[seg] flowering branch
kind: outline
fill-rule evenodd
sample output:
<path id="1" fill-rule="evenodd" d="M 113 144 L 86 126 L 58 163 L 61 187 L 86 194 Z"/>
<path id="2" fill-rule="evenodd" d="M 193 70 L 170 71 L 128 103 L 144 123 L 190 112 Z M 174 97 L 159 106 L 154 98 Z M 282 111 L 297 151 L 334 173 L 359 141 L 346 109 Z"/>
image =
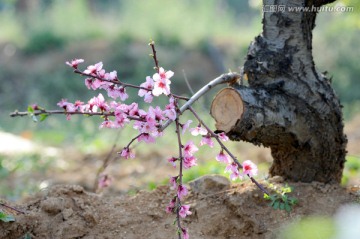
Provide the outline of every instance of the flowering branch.
<path id="1" fill-rule="evenodd" d="M 228 154 L 232 159 L 234 163 L 236 163 L 238 170 L 240 170 L 240 168 L 244 168 L 244 167 L 239 161 L 236 156 L 234 156 L 231 152 L 223 143 L 220 139 L 218 134 L 215 134 L 203 121 L 191 106 L 188 107 L 188 108 L 196 118 L 199 122 L 200 124 L 204 126 L 210 135 L 215 138 L 218 143 L 221 147 L 221 149 L 227 152 Z M 251 176 L 248 173 L 247 175 L 251 180 L 259 189 L 265 193 L 265 194 L 270 195 L 268 191 Z"/>
<path id="2" fill-rule="evenodd" d="M 192 121 L 188 119 L 187 123 L 180 123 L 180 118 L 185 110 L 190 110 L 199 123 L 197 127 L 189 130 L 193 136 L 202 135 L 200 146 L 207 144 L 209 147 L 213 147 L 213 137 L 221 147 L 220 153 L 216 156 L 216 160 L 227 164 L 226 170 L 231 172 L 230 179 L 243 178 L 246 174 L 266 195 L 270 195 L 253 177 L 257 172 L 257 167 L 248 159 L 241 164 L 238 160 L 221 141 L 225 141 L 229 139 L 224 133 L 216 134 L 204 123 L 192 107 L 195 102 L 215 86 L 220 84 L 236 82 L 241 76 L 236 73 L 229 73 L 221 75 L 204 86 L 190 98 L 173 94 L 170 89 L 171 77 L 175 74 L 171 70 L 167 71 L 160 67 L 156 53 L 154 41 L 149 42 L 152 50 L 152 56 L 154 60 L 156 73 L 152 77 L 147 76 L 146 81 L 139 86 L 122 82 L 118 79 L 116 71 L 106 73 L 101 62 L 88 66 L 86 70 L 80 71 L 77 66 L 85 60 L 81 59 L 76 59 L 65 63 L 74 69 L 74 73 L 86 76 L 85 83 L 88 89 L 103 89 L 113 101 L 107 102 L 102 94 L 92 98 L 86 103 L 79 101 L 71 103 L 64 99 L 57 104 L 63 110 L 46 110 L 36 105 L 29 106 L 27 112 L 20 112 L 16 111 L 10 114 L 10 117 L 30 115 L 35 121 L 38 114 L 43 121 L 48 115 L 57 114 L 66 114 L 68 121 L 71 115 L 101 116 L 104 120 L 99 127 L 114 128 L 112 129 L 122 128 L 132 120 L 134 121 L 133 128 L 139 132 L 118 154 L 125 159 L 135 158 L 135 154 L 130 147 L 135 140 L 153 144 L 157 138 L 162 136 L 164 131 L 171 123 L 175 121 L 179 153 L 179 157 L 173 157 L 168 160 L 175 167 L 179 160 L 179 175 L 170 178 L 171 189 L 176 190 L 176 194 L 166 208 L 167 212 L 176 214 L 176 222 L 179 238 L 189 239 L 188 230 L 181 225 L 181 219 L 191 214 L 190 205 L 182 205 L 183 198 L 188 194 L 188 190 L 183 183 L 183 171 L 196 165 L 197 158 L 193 155 L 198 149 L 191 139 L 183 146 L 180 135 L 185 133 Z M 153 97 L 157 97 L 163 94 L 168 97 L 169 103 L 162 109 L 158 106 L 149 106 L 147 110 L 140 109 L 138 104 L 134 102 L 130 104 L 122 103 L 129 97 L 125 91 L 126 87 L 138 89 L 138 96 L 144 98 L 145 103 L 152 103 Z M 110 162 L 110 153 L 98 171 L 96 176 L 99 183 L 93 188 L 97 189 L 109 186 L 111 179 L 108 175 L 101 175 Z M 178 99 L 187 101 L 183 106 L 179 108 Z M 115 143 L 111 150 L 113 153 L 115 147 Z M 114 101 L 119 98 L 122 102 Z"/>
<path id="3" fill-rule="evenodd" d="M 31 112 L 25 111 L 23 112 L 15 111 L 11 113 L 10 112 L 10 117 L 14 117 L 21 116 L 19 117 L 27 116 L 30 114 L 35 115 L 33 116 L 44 115 L 54 115 L 59 114 L 64 115 L 76 115 L 95 116 L 103 116 L 107 117 L 116 115 L 113 113 L 115 112 L 88 112 L 74 111 L 74 112 L 63 110 L 34 110 L 36 111 L 29 113 Z M 145 121 L 145 120 L 139 117 L 131 116 L 127 116 L 128 119 L 139 121 Z"/>
<path id="4" fill-rule="evenodd" d="M 180 124 L 178 118 L 175 119 L 176 127 L 176 131 L 178 143 L 179 151 L 179 173 L 177 181 L 178 187 L 181 185 L 182 185 L 182 178 L 183 162 L 182 147 L 180 131 Z M 179 215 L 181 205 L 181 201 L 180 197 L 177 197 L 176 206 L 176 218 L 178 230 L 178 233 L 179 239 L 181 239 L 181 235 L 180 230 L 182 229 L 181 225 L 180 214 Z"/>

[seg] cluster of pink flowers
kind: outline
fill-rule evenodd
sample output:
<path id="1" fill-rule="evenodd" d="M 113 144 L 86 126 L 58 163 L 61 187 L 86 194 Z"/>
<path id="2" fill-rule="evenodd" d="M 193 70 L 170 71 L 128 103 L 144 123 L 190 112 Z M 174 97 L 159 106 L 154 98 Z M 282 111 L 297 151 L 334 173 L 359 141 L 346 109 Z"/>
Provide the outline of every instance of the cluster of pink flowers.
<path id="1" fill-rule="evenodd" d="M 81 73 L 89 77 L 85 79 L 85 84 L 88 88 L 93 90 L 102 89 L 106 91 L 108 96 L 114 100 L 110 102 L 106 102 L 101 92 L 98 96 L 89 100 L 87 104 L 78 101 L 73 104 L 64 99 L 59 102 L 58 106 L 64 109 L 68 114 L 68 119 L 70 119 L 70 114 L 76 112 L 87 113 L 102 112 L 105 116 L 100 128 L 123 128 L 131 119 L 135 120 L 133 128 L 139 131 L 138 141 L 143 141 L 147 143 L 151 143 L 155 142 L 155 138 L 163 134 L 158 130 L 163 121 L 168 119 L 175 120 L 177 116 L 175 108 L 175 99 L 169 96 L 169 103 L 163 111 L 158 105 L 154 109 L 151 105 L 147 111 L 139 108 L 137 103 L 133 103 L 129 105 L 113 101 L 119 98 L 122 102 L 128 98 L 125 87 L 127 85 L 118 80 L 117 71 L 107 72 L 103 69 L 103 63 L 101 62 L 89 66 Z M 145 82 L 140 85 L 138 95 L 144 97 L 144 101 L 148 103 L 152 102 L 153 96 L 158 96 L 162 94 L 170 95 L 170 78 L 175 74 L 171 71 L 166 71 L 162 68 L 159 68 L 159 71 L 152 76 L 154 77 L 147 76 Z M 85 61 L 82 59 L 75 59 L 70 62 L 66 62 L 66 64 L 77 70 L 79 64 Z M 127 146 L 120 154 L 123 158 L 133 158 L 134 155 Z M 110 120 L 108 116 L 115 116 L 114 120 Z"/>
<path id="2" fill-rule="evenodd" d="M 151 143 L 155 142 L 156 138 L 162 136 L 163 132 L 159 129 L 165 121 L 169 120 L 176 121 L 177 129 L 181 129 L 183 135 L 187 130 L 194 136 L 202 136 L 198 146 L 205 146 L 214 147 L 214 137 L 222 146 L 221 150 L 216 157 L 217 161 L 226 164 L 226 171 L 230 172 L 230 178 L 233 180 L 237 178 L 241 179 L 246 175 L 251 177 L 257 174 L 257 167 L 249 160 L 243 162 L 242 168 L 242 172 L 239 172 L 239 167 L 224 150 L 224 146 L 220 142 L 229 140 L 225 133 L 216 134 L 212 132 L 199 120 L 199 124 L 194 128 L 189 129 L 190 125 L 193 121 L 189 120 L 183 124 L 179 122 L 179 109 L 177 101 L 179 98 L 172 94 L 170 88 L 171 83 L 170 79 L 175 73 L 171 71 L 166 71 L 161 67 L 157 67 L 157 71 L 152 77 L 147 76 L 144 83 L 139 86 L 136 86 L 124 83 L 119 80 L 116 71 L 106 72 L 101 62 L 89 66 L 83 71 L 78 70 L 79 64 L 83 63 L 84 59 L 76 59 L 65 63 L 73 68 L 75 72 L 88 77 L 85 80 L 85 84 L 88 89 L 96 90 L 100 89 L 105 90 L 112 101 L 107 102 L 101 93 L 97 96 L 92 98 L 86 103 L 79 101 L 72 103 L 64 99 L 59 102 L 58 106 L 64 109 L 69 120 L 71 114 L 80 113 L 99 114 L 104 117 L 104 121 L 101 123 L 100 128 L 122 128 L 134 120 L 133 127 L 139 134 L 130 141 L 131 142 L 118 153 L 125 159 L 135 158 L 135 153 L 129 146 L 136 140 L 140 142 Z M 190 140 L 184 145 L 181 144 L 180 135 L 178 131 L 179 146 L 181 148 L 180 157 L 172 157 L 168 160 L 175 168 L 178 161 L 181 166 L 179 175 L 171 177 L 169 181 L 171 188 L 176 191 L 176 194 L 171 200 L 165 210 L 170 213 L 177 213 L 179 217 L 184 218 L 192 214 L 190 210 L 190 205 L 182 204 L 182 200 L 188 193 L 188 189 L 182 182 L 182 169 L 189 169 L 197 164 L 197 159 L 194 154 L 200 149 Z M 127 87 L 138 88 L 138 96 L 143 98 L 146 103 L 151 103 L 153 98 L 163 94 L 169 98 L 168 104 L 162 109 L 158 106 L 149 106 L 148 110 L 140 109 L 137 103 L 128 104 L 124 103 L 129 97 L 126 91 Z M 111 178 L 107 175 L 101 175 L 98 182 L 99 188 L 107 187 L 111 182 Z M 184 239 L 188 239 L 189 235 L 187 229 L 179 226 L 178 230 L 181 232 Z M 121 102 L 116 102 L 119 98 Z"/>

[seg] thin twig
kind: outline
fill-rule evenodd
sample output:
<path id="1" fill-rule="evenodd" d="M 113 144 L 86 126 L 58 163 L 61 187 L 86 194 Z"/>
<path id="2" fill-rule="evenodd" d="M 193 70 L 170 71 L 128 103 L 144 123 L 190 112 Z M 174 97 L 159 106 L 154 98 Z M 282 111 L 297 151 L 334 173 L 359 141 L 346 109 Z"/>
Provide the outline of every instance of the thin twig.
<path id="1" fill-rule="evenodd" d="M 188 88 L 192 95 L 196 94 L 195 93 L 191 86 L 190 82 L 189 82 L 184 69 L 182 70 L 184 79 Z"/>
<path id="2" fill-rule="evenodd" d="M 74 72 L 75 73 L 92 78 L 95 78 L 102 81 L 111 83 L 123 86 L 124 87 L 129 87 L 139 89 L 149 90 L 147 88 L 127 83 L 125 83 L 117 79 L 115 80 L 110 80 L 103 78 L 100 77 L 96 75 L 90 74 L 85 73 L 77 69 L 75 69 Z"/>
<path id="3" fill-rule="evenodd" d="M 236 73 L 228 73 L 220 76 L 216 78 L 207 84 L 194 94 L 180 109 L 180 113 L 184 113 L 183 112 L 203 95 L 217 85 L 227 83 L 231 83 L 239 79 L 240 75 Z M 162 131 L 168 127 L 173 121 L 174 120 L 167 120 L 159 130 Z"/>
<path id="4" fill-rule="evenodd" d="M 103 161 L 103 162 L 102 166 L 98 169 L 95 179 L 94 185 L 93 189 L 95 193 L 96 192 L 98 191 L 98 179 L 101 173 L 105 171 L 106 167 L 107 168 L 111 161 L 111 159 L 114 153 L 116 146 L 116 142 L 118 141 L 120 134 L 121 131 L 118 131 L 114 141 L 114 143 L 111 149 L 108 153 L 106 157 Z"/>
<path id="5" fill-rule="evenodd" d="M 178 141 L 179 151 L 179 162 L 180 160 L 179 167 L 179 172 L 178 185 L 182 185 L 182 176 L 183 162 L 182 147 L 180 131 L 180 124 L 178 120 L 178 118 L 175 119 L 176 127 L 176 132 Z M 180 214 L 181 200 L 178 195 L 176 205 L 176 217 L 178 229 L 179 231 L 182 229 L 180 219 Z M 179 233 L 179 239 L 181 239 L 181 233 Z"/>
<path id="6" fill-rule="evenodd" d="M 11 206 L 7 205 L 3 203 L 0 203 L 0 206 L 2 206 L 6 208 L 10 209 L 16 212 L 21 214 L 25 214 L 26 213 L 22 211 Z"/>
<path id="7" fill-rule="evenodd" d="M 154 60 L 155 66 L 156 71 L 159 72 L 159 62 L 157 58 L 157 54 L 155 53 L 157 53 L 155 47 L 155 43 L 152 39 L 149 44 L 151 46 L 152 50 L 152 52 L 153 52 L 151 56 L 152 56 Z"/>
<path id="8" fill-rule="evenodd" d="M 214 137 L 223 150 L 225 150 L 237 165 L 238 169 L 243 168 L 242 164 L 239 161 L 231 152 L 223 143 L 220 139 L 218 135 L 213 132 L 203 121 L 191 106 L 188 107 L 188 108 L 193 114 L 197 119 L 206 129 L 211 135 L 213 137 Z M 265 194 L 270 195 L 268 191 L 259 183 L 252 177 L 249 175 L 247 175 L 251 180 L 259 189 L 265 193 Z"/>
<path id="9" fill-rule="evenodd" d="M 44 114 L 48 115 L 57 114 L 79 115 L 94 116 L 106 116 L 106 117 L 115 115 L 114 112 L 79 112 L 81 111 L 70 112 L 62 110 L 37 110 L 39 111 L 30 112 L 32 113 L 25 111 L 26 112 L 21 112 L 17 111 L 10 113 L 11 118 L 12 117 L 16 117 L 19 116 L 21 117 L 26 116 L 30 114 L 35 116 Z M 127 116 L 128 119 L 139 121 L 145 121 L 145 119 L 138 117 L 131 116 Z"/>

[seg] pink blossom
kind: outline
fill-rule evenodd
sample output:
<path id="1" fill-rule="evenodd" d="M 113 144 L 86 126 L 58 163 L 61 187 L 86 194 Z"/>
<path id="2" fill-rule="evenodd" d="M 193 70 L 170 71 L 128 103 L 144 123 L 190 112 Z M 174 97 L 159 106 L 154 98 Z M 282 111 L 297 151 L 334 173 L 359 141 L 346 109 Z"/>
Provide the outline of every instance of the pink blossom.
<path id="1" fill-rule="evenodd" d="M 95 90 L 99 88 L 107 88 L 109 83 L 98 79 L 94 79 L 91 86 L 93 90 Z"/>
<path id="2" fill-rule="evenodd" d="M 123 101 L 127 99 L 129 97 L 127 93 L 126 92 L 125 88 L 121 86 L 119 87 L 118 87 L 113 84 L 102 87 L 103 88 L 107 91 L 109 97 L 113 98 L 114 99 L 120 98 Z"/>
<path id="3" fill-rule="evenodd" d="M 114 99 L 116 99 L 120 97 L 120 93 L 118 88 L 114 85 L 110 85 L 106 90 L 107 90 L 108 96 Z"/>
<path id="4" fill-rule="evenodd" d="M 71 120 L 71 114 L 66 114 L 66 120 L 69 120 L 67 121 Z"/>
<path id="5" fill-rule="evenodd" d="M 126 89 L 123 87 L 119 87 L 120 100 L 121 99 L 123 101 L 127 99 L 129 97 L 127 93 L 126 94 Z"/>
<path id="6" fill-rule="evenodd" d="M 171 102 L 167 105 L 166 106 L 164 112 L 165 116 L 172 120 L 175 120 L 177 116 L 175 108 L 175 101 L 173 97 L 170 97 L 169 102 Z"/>
<path id="7" fill-rule="evenodd" d="M 93 112 L 95 112 L 97 111 L 97 106 L 102 112 L 107 111 L 110 109 L 110 108 L 105 101 L 105 100 L 102 94 L 101 93 L 96 97 L 94 97 L 88 102 L 90 106 L 90 110 Z M 96 107 L 94 107 L 95 105 Z"/>
<path id="8" fill-rule="evenodd" d="M 223 152 L 223 150 L 216 156 L 216 160 L 220 162 L 227 163 L 225 164 L 230 164 L 231 162 L 231 160 L 229 156 Z"/>
<path id="9" fill-rule="evenodd" d="M 180 199 L 181 199 L 188 194 L 188 191 L 186 187 L 182 185 L 178 185 L 177 190 L 177 194 L 179 198 Z"/>
<path id="10" fill-rule="evenodd" d="M 106 80 L 113 81 L 117 79 L 117 71 L 113 71 L 109 73 L 106 73 L 104 77 Z"/>
<path id="11" fill-rule="evenodd" d="M 153 96 L 151 92 L 149 92 L 145 94 L 144 98 L 144 102 L 149 103 L 151 103 L 153 99 Z"/>
<path id="12" fill-rule="evenodd" d="M 105 78 L 106 73 L 104 69 L 101 69 L 97 71 L 97 76 L 102 79 L 106 79 Z"/>
<path id="13" fill-rule="evenodd" d="M 188 169 L 196 165 L 197 165 L 196 162 L 197 158 L 196 160 L 196 157 L 192 156 L 185 156 L 183 160 L 183 165 L 185 169 Z"/>
<path id="14" fill-rule="evenodd" d="M 78 109 L 77 108 L 73 103 L 67 102 L 67 100 L 66 99 L 62 99 L 61 101 L 57 103 L 58 106 L 62 108 L 67 112 L 74 112 Z M 70 118 L 70 116 L 67 117 Z"/>
<path id="15" fill-rule="evenodd" d="M 172 120 L 175 120 L 177 116 L 175 109 L 165 109 L 164 112 L 166 116 L 167 117 Z"/>
<path id="16" fill-rule="evenodd" d="M 184 152 L 184 156 L 192 156 L 197 150 L 198 152 L 198 149 L 193 142 L 193 140 L 192 142 L 191 140 L 187 142 L 183 148 Z"/>
<path id="17" fill-rule="evenodd" d="M 202 125 L 199 125 L 195 128 L 190 129 L 190 131 L 193 136 L 202 135 L 206 135 L 208 133 L 206 129 L 202 127 L 200 126 Z"/>
<path id="18" fill-rule="evenodd" d="M 155 142 L 155 138 L 150 135 L 151 134 L 146 133 L 142 133 L 138 138 L 138 140 L 139 142 L 144 141 L 146 143 L 153 143 Z"/>
<path id="19" fill-rule="evenodd" d="M 182 129 L 182 134 L 184 134 L 189 127 L 192 122 L 192 120 L 188 120 L 185 124 L 181 125 Z"/>
<path id="20" fill-rule="evenodd" d="M 173 213 L 174 211 L 176 201 L 176 197 L 174 197 L 169 203 L 167 207 L 166 208 L 166 212 L 169 213 Z"/>
<path id="21" fill-rule="evenodd" d="M 189 235 L 187 229 L 185 228 L 181 228 L 183 236 L 184 239 L 189 239 Z"/>
<path id="22" fill-rule="evenodd" d="M 231 173 L 230 177 L 233 181 L 234 180 L 240 175 L 239 173 L 237 164 L 233 162 L 234 163 L 232 163 L 226 166 L 228 167 L 225 168 L 225 172 L 229 172 Z"/>
<path id="23" fill-rule="evenodd" d="M 247 160 L 242 163 L 243 169 L 243 175 L 248 175 L 250 177 L 257 175 L 258 169 L 256 165 L 251 161 L 249 160 Z"/>
<path id="24" fill-rule="evenodd" d="M 72 60 L 70 61 L 72 62 L 67 61 L 66 64 L 74 68 L 75 69 L 77 69 L 78 65 L 79 64 L 84 62 L 84 60 L 82 59 L 74 59 Z"/>
<path id="25" fill-rule="evenodd" d="M 98 180 L 98 187 L 101 188 L 105 188 L 111 185 L 112 181 L 112 178 L 110 177 L 106 174 L 102 174 L 102 176 L 101 174 Z"/>
<path id="26" fill-rule="evenodd" d="M 133 158 L 135 158 L 135 154 L 127 147 L 126 147 L 120 152 L 120 156 L 126 159 Z"/>
<path id="27" fill-rule="evenodd" d="M 140 97 L 144 97 L 144 101 L 148 103 L 151 103 L 153 98 L 152 94 L 152 90 L 154 85 L 154 83 L 153 79 L 149 76 L 146 77 L 146 82 L 143 83 L 139 86 L 146 89 L 140 89 L 138 93 L 138 94 Z M 149 90 L 146 90 L 147 88 Z"/>
<path id="28" fill-rule="evenodd" d="M 175 169 L 176 166 L 176 162 L 178 159 L 179 158 L 172 157 L 168 159 L 168 162 L 172 164 Z"/>
<path id="29" fill-rule="evenodd" d="M 83 102 L 79 100 L 78 100 L 76 101 L 75 101 L 74 105 L 79 111 L 83 112 L 84 108 L 84 102 Z"/>
<path id="30" fill-rule="evenodd" d="M 99 127 L 100 128 L 114 128 L 115 126 L 114 122 L 109 120 L 104 120 Z"/>
<path id="31" fill-rule="evenodd" d="M 229 140 L 228 136 L 223 132 L 222 132 L 218 134 L 218 136 L 223 142 L 224 140 L 224 142 Z"/>
<path id="32" fill-rule="evenodd" d="M 84 72 L 85 74 L 96 75 L 97 75 L 97 72 L 101 71 L 103 66 L 103 63 L 101 62 L 97 63 L 95 65 L 91 65 L 87 67 L 87 68 Z"/>
<path id="33" fill-rule="evenodd" d="M 115 127 L 118 128 L 123 128 L 125 124 L 129 122 L 129 120 L 126 113 L 124 113 L 123 108 L 123 104 L 120 105 L 116 107 L 114 112 L 115 118 Z"/>
<path id="34" fill-rule="evenodd" d="M 238 165 L 234 162 L 230 164 L 226 167 L 225 171 L 228 172 L 232 173 L 230 174 L 230 178 L 231 180 L 235 180 L 237 178 L 242 178 L 242 177 L 239 172 L 238 169 Z"/>
<path id="35" fill-rule="evenodd" d="M 200 142 L 200 146 L 202 146 L 206 144 L 210 147 L 212 148 L 214 145 L 214 144 L 210 136 L 208 134 L 207 136 L 203 136 L 201 141 Z"/>
<path id="36" fill-rule="evenodd" d="M 165 119 L 164 115 L 162 114 L 164 113 L 159 106 L 157 106 L 154 108 L 151 106 L 150 105 L 146 118 L 148 118 L 149 117 L 157 121 L 161 121 L 160 122 Z"/>
<path id="37" fill-rule="evenodd" d="M 177 182 L 178 176 L 174 176 L 176 177 L 170 177 L 169 184 L 170 182 L 171 187 L 170 187 L 173 191 L 176 187 L 177 189 Z"/>
<path id="38" fill-rule="evenodd" d="M 115 120 L 114 124 L 114 128 L 122 128 L 126 125 L 125 124 L 130 122 L 130 121 L 126 116 L 126 114 L 121 114 L 123 115 L 118 115 Z"/>
<path id="39" fill-rule="evenodd" d="M 66 100 L 68 99 L 62 99 L 61 101 L 57 103 L 58 106 L 64 109 L 66 109 L 67 104 L 68 104 L 70 103 Z"/>
<path id="40" fill-rule="evenodd" d="M 190 215 L 193 213 L 189 211 L 190 207 L 190 205 L 183 205 L 180 207 L 179 214 L 182 218 L 184 218 L 188 215 Z"/>
<path id="41" fill-rule="evenodd" d="M 153 75 L 154 85 L 152 92 L 154 96 L 158 96 L 163 93 L 166 95 L 169 95 L 170 93 L 170 86 L 171 82 L 169 79 L 175 74 L 171 71 L 167 71 L 167 73 L 162 67 L 159 69 L 159 73 L 157 73 Z"/>
<path id="42" fill-rule="evenodd" d="M 129 114 L 129 116 L 137 116 L 146 115 L 146 113 L 144 114 L 142 114 L 142 111 L 138 108 L 138 104 L 136 103 L 132 103 L 132 104 L 128 106 Z"/>
<path id="43" fill-rule="evenodd" d="M 94 89 L 93 86 L 93 79 L 91 78 L 86 78 L 85 80 L 85 84 L 88 89 Z"/>
<path id="44" fill-rule="evenodd" d="M 149 117 L 147 119 L 146 117 L 146 122 L 138 121 L 135 122 L 133 128 L 139 130 L 140 133 L 147 133 L 155 137 L 157 137 L 159 134 L 156 121 L 153 119 Z"/>

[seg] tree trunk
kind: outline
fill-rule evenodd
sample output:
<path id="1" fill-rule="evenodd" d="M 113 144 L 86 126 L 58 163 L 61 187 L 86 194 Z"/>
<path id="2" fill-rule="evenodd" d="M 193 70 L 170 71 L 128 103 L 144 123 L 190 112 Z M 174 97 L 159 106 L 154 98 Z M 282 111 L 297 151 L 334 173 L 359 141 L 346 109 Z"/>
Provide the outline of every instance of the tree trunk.
<path id="1" fill-rule="evenodd" d="M 340 183 L 345 160 L 347 139 L 343 131 L 343 122 L 340 102 L 331 87 L 330 80 L 316 69 L 312 55 L 312 31 L 315 25 L 316 12 L 290 11 L 291 7 L 313 6 L 318 7 L 333 0 L 320 0 L 316 1 L 300 0 L 295 1 L 285 0 L 264 0 L 264 9 L 268 11 L 271 4 L 272 10 L 264 13 L 263 18 L 263 32 L 250 44 L 246 60 L 242 69 L 242 80 L 233 85 L 220 91 L 214 99 L 211 108 L 211 113 L 215 120 L 217 130 L 226 132 L 232 140 L 241 140 L 271 148 L 273 163 L 270 169 L 270 175 L 280 175 L 287 180 L 308 182 L 315 181 L 330 183 Z M 247 78 L 249 86 L 244 86 L 241 82 Z M 277 11 L 273 10 L 277 5 Z"/>

